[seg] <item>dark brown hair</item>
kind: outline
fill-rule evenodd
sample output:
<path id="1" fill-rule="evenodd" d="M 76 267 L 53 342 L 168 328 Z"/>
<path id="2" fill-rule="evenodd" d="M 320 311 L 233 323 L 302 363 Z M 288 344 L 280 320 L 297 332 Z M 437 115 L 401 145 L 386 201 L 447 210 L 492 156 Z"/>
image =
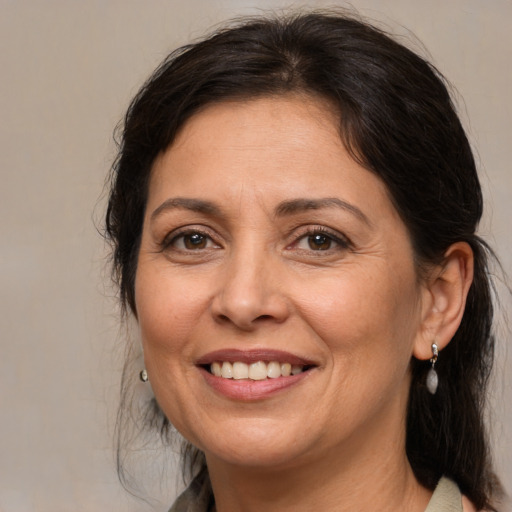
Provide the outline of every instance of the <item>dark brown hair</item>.
<path id="1" fill-rule="evenodd" d="M 432 489 L 442 474 L 452 478 L 479 509 L 489 507 L 495 484 L 490 461 L 483 417 L 487 383 L 493 360 L 494 342 L 491 330 L 493 314 L 492 291 L 487 267 L 489 248 L 475 233 L 482 214 L 482 196 L 472 151 L 449 94 L 445 80 L 431 64 L 378 29 L 357 18 L 337 13 L 315 12 L 275 17 L 259 17 L 236 23 L 195 44 L 178 49 L 165 60 L 132 101 L 125 118 L 118 155 L 111 174 L 111 188 L 106 221 L 106 234 L 113 244 L 113 266 L 122 304 L 136 314 L 134 283 L 150 173 L 156 156 L 170 146 L 184 122 L 206 105 L 227 100 L 300 93 L 323 98 L 339 111 L 339 135 L 354 159 L 382 179 L 410 234 L 419 271 L 427 264 L 440 262 L 449 245 L 463 240 L 471 246 L 475 261 L 475 272 L 462 323 L 437 364 L 440 385 L 435 397 L 426 392 L 425 380 L 428 364 L 414 359 L 411 364 L 412 379 L 407 419 L 407 456 L 420 483 Z M 167 439 L 171 427 L 156 405 L 154 414 L 146 417 Z M 190 460 L 204 464 L 203 459 L 189 450 Z M 125 374 L 123 387 L 135 376 Z"/>

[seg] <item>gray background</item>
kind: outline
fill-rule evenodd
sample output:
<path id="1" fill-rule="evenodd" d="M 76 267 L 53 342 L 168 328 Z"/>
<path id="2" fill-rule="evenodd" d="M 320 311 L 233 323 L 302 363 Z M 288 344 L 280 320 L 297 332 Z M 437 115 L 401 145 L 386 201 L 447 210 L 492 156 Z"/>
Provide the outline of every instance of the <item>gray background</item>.
<path id="1" fill-rule="evenodd" d="M 168 474 L 169 488 L 161 490 L 158 482 L 147 491 L 156 501 L 149 503 L 134 500 L 119 485 L 114 471 L 112 436 L 124 339 L 118 330 L 117 310 L 106 275 L 106 249 L 92 222 L 100 218 L 104 207 L 103 182 L 115 151 L 110 133 L 145 77 L 172 48 L 199 36 L 215 23 L 234 15 L 291 5 L 281 1 L 204 0 L 16 1 L 0 0 L 0 173 L 0 250 L 0 511 L 122 511 L 165 510 L 176 490 L 174 477 Z M 512 214 L 512 100 L 512 0 L 353 0 L 353 5 L 363 14 L 389 25 L 396 34 L 407 35 L 406 26 L 424 43 L 435 64 L 447 75 L 463 98 L 459 107 L 477 154 L 488 204 L 482 235 L 494 244 L 506 269 L 512 274 L 512 238 L 509 231 Z M 510 333 L 502 327 L 492 399 L 495 411 L 491 420 L 496 461 L 503 483 L 512 491 L 512 399 Z M 309 1 L 300 5 L 318 6 L 347 4 Z M 511 311 L 510 298 L 503 292 L 503 307 Z"/>

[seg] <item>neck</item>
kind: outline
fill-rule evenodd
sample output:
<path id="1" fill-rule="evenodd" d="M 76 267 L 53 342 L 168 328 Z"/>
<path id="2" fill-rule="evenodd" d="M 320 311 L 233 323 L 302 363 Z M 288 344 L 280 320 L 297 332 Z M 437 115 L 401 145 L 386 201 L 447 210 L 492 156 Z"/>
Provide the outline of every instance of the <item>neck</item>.
<path id="1" fill-rule="evenodd" d="M 317 465 L 297 471 L 259 470 L 213 471 L 211 475 L 217 512 L 250 512 L 264 510 L 268 512 L 298 512 L 314 510 L 337 511 L 386 511 L 407 510 L 411 512 L 421 512 L 425 510 L 431 494 L 419 485 L 408 465 L 404 463 L 403 467 L 399 470 L 391 464 L 380 467 L 378 473 L 361 468 L 350 471 L 340 471 L 331 466 L 324 471 Z"/>
<path id="2" fill-rule="evenodd" d="M 343 512 L 356 510 L 362 512 L 378 510 L 382 512 L 405 510 L 412 512 L 424 512 L 432 493 L 418 483 L 408 462 L 405 451 L 405 435 L 394 439 L 386 438 L 381 431 L 369 436 L 369 432 L 360 432 L 342 445 L 320 453 L 307 456 L 298 461 L 279 466 L 251 467 L 228 464 L 207 453 L 207 462 L 215 498 L 217 512 L 252 512 L 264 510 L 268 512 L 298 512 L 314 510 Z M 395 433 L 403 429 L 393 429 Z"/>

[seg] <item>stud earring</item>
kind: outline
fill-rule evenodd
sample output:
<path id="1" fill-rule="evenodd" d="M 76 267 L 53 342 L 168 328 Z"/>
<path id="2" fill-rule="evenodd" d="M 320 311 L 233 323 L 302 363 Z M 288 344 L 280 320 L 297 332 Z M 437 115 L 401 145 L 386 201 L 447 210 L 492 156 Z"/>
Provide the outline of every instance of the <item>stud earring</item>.
<path id="1" fill-rule="evenodd" d="M 148 375 L 146 369 L 142 369 L 140 372 L 139 377 L 142 382 L 146 383 L 148 380 Z"/>
<path id="2" fill-rule="evenodd" d="M 432 357 L 430 360 L 432 366 L 427 375 L 426 381 L 426 385 L 428 390 L 432 395 L 436 394 L 438 386 L 438 377 L 437 373 L 435 369 L 435 365 L 437 361 L 439 352 L 436 343 L 432 343 Z"/>

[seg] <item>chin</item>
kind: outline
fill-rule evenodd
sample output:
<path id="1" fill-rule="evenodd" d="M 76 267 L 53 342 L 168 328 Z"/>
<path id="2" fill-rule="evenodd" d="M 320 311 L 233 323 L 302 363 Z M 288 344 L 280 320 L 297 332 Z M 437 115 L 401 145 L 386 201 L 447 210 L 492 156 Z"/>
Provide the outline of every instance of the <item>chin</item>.
<path id="1" fill-rule="evenodd" d="M 232 447 L 229 449 L 220 449 L 214 452 L 205 452 L 206 458 L 208 463 L 214 459 L 226 464 L 248 469 L 267 469 L 271 468 L 274 470 L 287 468 L 293 465 L 293 461 L 297 460 L 298 456 L 297 449 L 289 450 L 284 449 L 276 450 L 266 450 L 264 445 L 256 448 L 247 449 L 247 447 Z"/>
<path id="2" fill-rule="evenodd" d="M 297 441 L 298 435 L 277 425 L 272 428 L 264 428 L 260 425 L 238 429 L 235 433 L 231 428 L 226 435 L 219 430 L 215 430 L 215 437 L 204 441 L 202 449 L 206 455 L 207 460 L 216 459 L 226 463 L 244 467 L 262 468 L 269 467 L 287 466 L 299 457 L 305 450 Z"/>

